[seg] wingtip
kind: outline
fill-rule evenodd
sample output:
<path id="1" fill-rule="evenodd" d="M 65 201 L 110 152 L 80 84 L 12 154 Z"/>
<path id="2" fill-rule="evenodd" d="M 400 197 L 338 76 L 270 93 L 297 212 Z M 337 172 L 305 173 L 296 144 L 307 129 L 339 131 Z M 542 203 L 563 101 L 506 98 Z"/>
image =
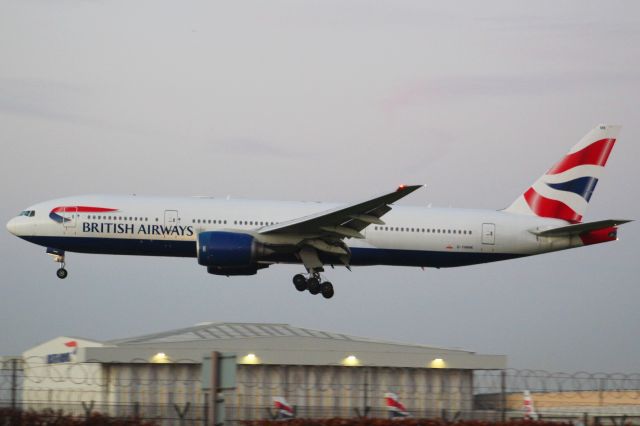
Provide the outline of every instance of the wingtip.
<path id="1" fill-rule="evenodd" d="M 402 184 L 400 185 L 399 185 L 396 191 L 398 192 L 405 191 L 414 191 L 422 187 L 427 186 L 423 184 L 417 185 L 410 185 Z"/>

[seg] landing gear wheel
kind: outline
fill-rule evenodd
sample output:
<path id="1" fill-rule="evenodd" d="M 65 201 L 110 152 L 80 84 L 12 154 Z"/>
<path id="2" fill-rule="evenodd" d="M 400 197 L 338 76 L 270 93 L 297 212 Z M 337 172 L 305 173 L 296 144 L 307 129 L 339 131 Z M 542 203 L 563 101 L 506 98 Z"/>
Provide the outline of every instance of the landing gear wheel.
<path id="1" fill-rule="evenodd" d="M 320 293 L 321 288 L 320 283 L 318 279 L 314 277 L 312 277 L 308 279 L 307 283 L 309 292 L 313 295 Z"/>
<path id="2" fill-rule="evenodd" d="M 306 290 L 308 286 L 306 278 L 302 274 L 298 274 L 293 277 L 293 282 L 296 289 L 301 292 Z"/>
<path id="3" fill-rule="evenodd" d="M 66 269 L 61 267 L 56 272 L 57 277 L 61 279 L 65 279 L 68 275 L 68 273 Z"/>
<path id="4" fill-rule="evenodd" d="M 321 291 L 322 295 L 325 299 L 329 299 L 333 297 L 334 293 L 333 284 L 327 281 L 321 284 Z"/>

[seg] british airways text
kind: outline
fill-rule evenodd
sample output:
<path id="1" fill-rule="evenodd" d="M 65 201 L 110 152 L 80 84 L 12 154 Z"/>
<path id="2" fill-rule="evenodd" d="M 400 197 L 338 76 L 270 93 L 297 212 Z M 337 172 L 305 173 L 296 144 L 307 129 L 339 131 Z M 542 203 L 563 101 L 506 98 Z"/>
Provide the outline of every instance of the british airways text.
<path id="1" fill-rule="evenodd" d="M 155 225 L 151 225 L 143 224 L 139 225 L 119 223 L 106 223 L 84 222 L 82 229 L 84 233 L 101 233 L 124 234 L 153 235 L 178 236 L 194 236 L 193 226 L 181 226 L 177 225 L 173 226 Z"/>

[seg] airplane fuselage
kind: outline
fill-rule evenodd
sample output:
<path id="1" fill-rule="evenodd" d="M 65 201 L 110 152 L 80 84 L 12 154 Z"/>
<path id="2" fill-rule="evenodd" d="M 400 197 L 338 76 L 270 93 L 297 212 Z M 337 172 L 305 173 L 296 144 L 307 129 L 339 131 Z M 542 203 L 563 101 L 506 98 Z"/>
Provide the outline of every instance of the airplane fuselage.
<path id="1" fill-rule="evenodd" d="M 62 251 L 86 253 L 186 257 L 197 257 L 197 234 L 211 231 L 226 231 L 250 234 L 260 238 L 261 228 L 335 208 L 338 204 L 314 202 L 284 202 L 213 198 L 122 196 L 90 195 L 58 199 L 37 204 L 28 208 L 35 215 L 15 217 L 8 226 L 11 232 L 32 243 Z M 566 225 L 567 221 L 488 210 L 395 206 L 384 218 L 384 224 L 369 225 L 363 232 L 364 239 L 348 238 L 346 243 L 351 252 L 350 265 L 389 265 L 439 268 L 469 265 L 532 255 L 584 245 L 583 240 L 577 236 L 546 238 L 537 236 L 532 232 Z M 301 263 L 295 253 L 277 252 L 261 257 L 260 263 Z M 62 211 L 55 211 L 61 206 L 75 206 Z"/>

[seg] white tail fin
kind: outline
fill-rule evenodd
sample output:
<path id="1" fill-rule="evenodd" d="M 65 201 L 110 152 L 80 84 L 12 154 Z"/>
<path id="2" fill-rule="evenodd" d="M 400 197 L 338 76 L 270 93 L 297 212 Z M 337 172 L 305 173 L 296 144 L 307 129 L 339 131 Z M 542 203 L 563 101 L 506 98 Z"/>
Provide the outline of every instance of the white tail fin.
<path id="1" fill-rule="evenodd" d="M 389 392 L 385 394 L 385 404 L 387 408 L 390 418 L 404 418 L 411 417 L 411 414 L 407 410 L 405 406 L 399 401 L 398 396 L 394 393 Z"/>
<path id="2" fill-rule="evenodd" d="M 542 176 L 523 194 L 514 201 L 505 211 L 509 212 L 561 219 L 574 223 L 580 222 L 585 213 L 592 194 L 598 181 L 602 174 L 621 127 L 616 125 L 599 125 L 582 138 L 566 155 Z"/>
<path id="3" fill-rule="evenodd" d="M 530 391 L 526 390 L 524 391 L 524 395 L 523 412 L 524 410 L 523 418 L 529 420 L 537 420 L 538 416 L 534 409 L 533 400 L 531 396 Z"/>
<path id="4" fill-rule="evenodd" d="M 278 420 L 286 420 L 295 418 L 295 414 L 294 411 L 293 406 L 288 403 L 285 398 L 281 397 L 273 397 L 273 401 L 276 412 L 275 419 Z"/>

